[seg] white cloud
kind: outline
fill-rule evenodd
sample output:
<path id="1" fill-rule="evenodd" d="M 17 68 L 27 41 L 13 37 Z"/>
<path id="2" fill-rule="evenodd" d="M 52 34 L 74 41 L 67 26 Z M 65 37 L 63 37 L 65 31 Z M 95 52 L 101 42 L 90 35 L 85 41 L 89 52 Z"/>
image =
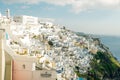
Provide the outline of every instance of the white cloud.
<path id="1" fill-rule="evenodd" d="M 37 4 L 41 2 L 49 3 L 50 4 L 62 6 L 71 5 L 72 7 L 72 11 L 75 11 L 73 12 L 78 13 L 84 10 L 90 9 L 98 7 L 109 8 L 119 7 L 120 5 L 120 0 L 1 0 L 5 3 L 22 3 L 33 4 Z"/>
<path id="2" fill-rule="evenodd" d="M 98 0 L 98 4 L 99 3 L 103 5 L 112 6 L 119 5 L 120 4 L 120 0 Z"/>

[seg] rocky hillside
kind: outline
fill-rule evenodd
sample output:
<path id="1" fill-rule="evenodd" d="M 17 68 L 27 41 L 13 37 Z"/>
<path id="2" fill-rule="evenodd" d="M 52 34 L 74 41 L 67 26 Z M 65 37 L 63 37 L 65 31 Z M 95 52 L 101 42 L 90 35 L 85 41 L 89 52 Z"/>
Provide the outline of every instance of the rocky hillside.
<path id="1" fill-rule="evenodd" d="M 16 52 L 16 54 L 22 55 L 35 56 L 40 55 L 42 58 L 43 56 L 46 58 L 51 62 L 55 62 L 54 63 L 55 66 L 50 67 L 56 69 L 56 70 L 58 74 L 61 74 L 61 77 L 65 78 L 65 80 L 72 79 L 76 78 L 76 73 L 78 77 L 82 77 L 87 79 L 90 80 L 114 80 L 120 79 L 120 65 L 119 63 L 113 56 L 109 51 L 107 47 L 102 44 L 98 38 L 94 38 L 88 35 L 87 35 L 80 33 L 76 33 L 72 31 L 65 28 L 64 26 L 62 27 L 58 25 L 49 24 L 45 23 L 42 23 L 38 25 L 27 25 L 11 24 L 11 29 L 13 34 L 19 37 L 19 38 L 25 46 L 26 47 L 29 49 L 29 53 L 26 52 L 22 53 Z M 20 47 L 22 46 L 13 41 L 9 41 L 13 44 L 11 45 L 15 44 Z M 40 60 L 40 57 L 37 63 L 42 65 L 43 61 Z M 48 65 L 44 65 L 43 67 L 47 66 L 46 68 L 50 68 Z M 36 67 L 39 69 L 39 66 Z M 12 49 L 16 50 L 15 48 Z"/>
<path id="2" fill-rule="evenodd" d="M 95 41 L 97 41 L 98 46 L 104 50 L 105 51 L 99 50 L 95 53 L 97 54 L 93 54 L 93 59 L 92 59 L 90 64 L 91 66 L 91 68 L 88 68 L 88 72 L 86 74 L 82 74 L 78 71 L 75 72 L 80 76 L 88 78 L 90 80 L 119 80 L 120 78 L 120 64 L 117 60 L 112 54 L 109 50 L 110 49 L 103 44 L 101 42 L 99 38 L 91 38 Z M 80 37 L 80 33 L 76 33 L 79 35 Z M 83 34 L 83 36 L 88 36 L 84 34 Z"/>

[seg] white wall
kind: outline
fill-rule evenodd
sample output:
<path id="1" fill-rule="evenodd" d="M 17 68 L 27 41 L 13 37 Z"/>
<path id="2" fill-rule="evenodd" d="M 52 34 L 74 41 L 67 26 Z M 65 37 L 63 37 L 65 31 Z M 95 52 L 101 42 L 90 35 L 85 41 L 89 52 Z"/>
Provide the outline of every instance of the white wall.
<path id="1" fill-rule="evenodd" d="M 27 24 L 38 24 L 38 18 L 36 17 L 31 16 L 27 16 L 23 15 L 24 16 L 14 16 L 13 19 L 16 23 Z"/>
<path id="2" fill-rule="evenodd" d="M 0 80 L 4 80 L 5 72 L 5 56 L 3 46 L 3 35 L 4 31 L 2 30 L 0 30 Z"/>

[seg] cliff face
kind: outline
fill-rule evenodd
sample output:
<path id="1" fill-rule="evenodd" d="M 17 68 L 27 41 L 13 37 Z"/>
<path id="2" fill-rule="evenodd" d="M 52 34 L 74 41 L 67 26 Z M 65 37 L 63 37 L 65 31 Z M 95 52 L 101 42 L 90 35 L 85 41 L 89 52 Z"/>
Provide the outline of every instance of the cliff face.
<path id="1" fill-rule="evenodd" d="M 49 25 L 45 23 L 43 26 L 43 24 L 35 25 L 13 25 L 10 27 L 15 27 L 10 31 L 13 31 L 15 36 L 16 35 L 19 36 L 20 40 L 26 45 L 29 50 L 28 56 L 35 56 L 39 55 L 42 57 L 46 58 L 47 60 L 46 64 L 44 66 L 44 68 L 48 68 L 51 67 L 51 66 L 47 65 L 49 61 L 49 63 L 55 62 L 54 63 L 55 66 L 52 66 L 53 67 L 52 68 L 56 69 L 57 73 L 62 75 L 61 76 L 61 77 L 66 79 L 71 79 L 76 78 L 76 73 L 78 77 L 82 77 L 87 78 L 91 80 L 104 80 L 111 79 L 113 80 L 119 78 L 120 80 L 120 65 L 119 63 L 113 56 L 109 51 L 107 47 L 106 47 L 100 42 L 99 38 L 94 38 L 88 35 L 81 33 L 76 33 L 65 28 L 66 27 L 61 27 L 57 25 Z M 39 57 L 38 63 L 44 62 Z M 22 55 L 18 52 L 17 54 L 18 54 Z M 14 41 L 12 41 L 13 43 L 14 45 Z"/>
<path id="2" fill-rule="evenodd" d="M 120 78 L 119 69 L 120 69 L 120 65 L 117 61 L 116 59 L 115 61 L 115 59 L 112 55 L 107 52 L 104 52 L 98 51 L 96 55 L 94 55 L 94 57 L 92 61 L 91 62 L 91 68 L 93 69 L 89 70 L 89 71 L 91 75 L 89 76 L 91 76 L 92 74 L 96 76 L 92 76 L 95 78 L 96 77 L 103 80 L 109 79 L 116 80 Z"/>
<path id="3" fill-rule="evenodd" d="M 117 60 L 112 54 L 112 52 L 111 54 L 108 47 L 107 47 L 103 44 L 101 42 L 99 38 L 92 38 L 99 47 L 105 51 L 99 50 L 95 53 L 97 54 L 93 54 L 93 59 L 92 59 L 90 64 L 91 68 L 88 68 L 88 70 L 86 74 L 80 74 L 78 70 L 77 74 L 80 76 L 88 78 L 86 79 L 95 80 L 119 80 L 120 78 L 120 64 Z"/>

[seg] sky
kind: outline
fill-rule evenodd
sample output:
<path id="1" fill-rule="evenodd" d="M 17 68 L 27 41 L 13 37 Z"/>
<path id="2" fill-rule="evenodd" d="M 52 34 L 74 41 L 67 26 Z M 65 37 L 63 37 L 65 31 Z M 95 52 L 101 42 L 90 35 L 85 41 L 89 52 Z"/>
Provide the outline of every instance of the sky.
<path id="1" fill-rule="evenodd" d="M 49 18 L 53 20 L 55 24 L 59 24 L 63 26 L 65 26 L 69 29 L 74 31 L 87 33 L 94 34 L 109 35 L 120 36 L 120 0 L 0 0 L 0 11 L 2 15 L 5 15 L 5 11 L 8 7 L 9 8 L 11 12 L 11 16 L 20 15 L 26 15 L 33 16 L 41 18 Z"/>

